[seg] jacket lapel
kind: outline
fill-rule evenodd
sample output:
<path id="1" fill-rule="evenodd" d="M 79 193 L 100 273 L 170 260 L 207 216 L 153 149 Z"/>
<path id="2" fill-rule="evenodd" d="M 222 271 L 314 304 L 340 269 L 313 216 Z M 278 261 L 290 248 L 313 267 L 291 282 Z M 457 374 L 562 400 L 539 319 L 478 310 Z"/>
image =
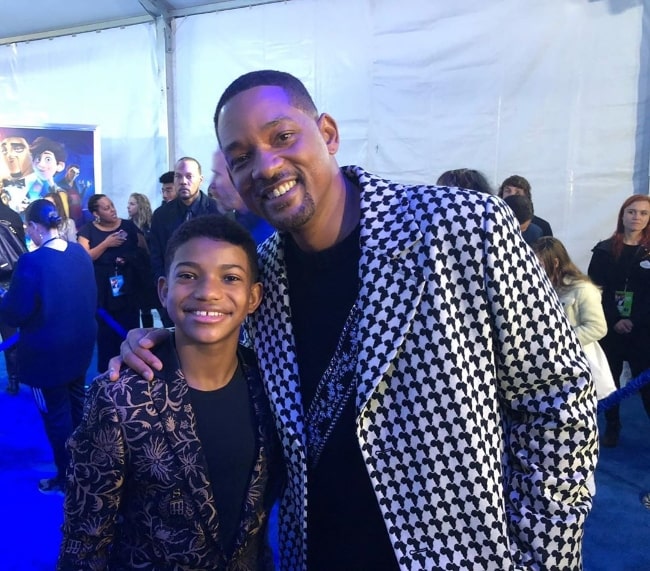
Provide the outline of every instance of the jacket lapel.
<path id="1" fill-rule="evenodd" d="M 193 500 L 197 513 L 197 517 L 209 538 L 216 542 L 219 551 L 222 547 L 218 539 L 218 524 L 214 501 L 208 501 L 212 494 L 210 487 L 207 467 L 201 445 L 196 434 L 196 422 L 192 408 L 187 384 L 183 378 L 172 341 L 170 340 L 155 352 L 164 365 L 156 380 L 152 383 L 151 396 L 153 404 L 165 433 L 166 440 L 177 464 L 179 472 L 195 474 L 192 478 L 186 479 L 188 490 Z"/>
<path id="2" fill-rule="evenodd" d="M 248 385 L 254 420 L 257 455 L 247 487 L 246 496 L 242 510 L 242 521 L 238 532 L 233 555 L 235 558 L 247 548 L 250 538 L 257 536 L 267 524 L 272 503 L 279 495 L 279 488 L 282 481 L 282 465 L 277 444 L 277 438 L 268 406 L 268 400 L 263 390 L 255 358 L 251 350 L 240 348 L 238 358 Z"/>
<path id="3" fill-rule="evenodd" d="M 379 383 L 386 378 L 391 364 L 396 358 L 410 329 L 424 289 L 423 267 L 426 262 L 426 252 L 421 251 L 421 231 L 409 206 L 409 198 L 402 187 L 370 176 L 361 169 L 353 166 L 346 171 L 351 178 L 356 178 L 361 189 L 361 257 L 359 266 L 360 278 L 359 306 L 363 312 L 360 322 L 359 332 L 361 340 L 358 369 L 357 411 L 360 415 Z"/>
<path id="4" fill-rule="evenodd" d="M 361 192 L 361 245 L 359 306 L 362 310 L 359 327 L 361 342 L 358 370 L 359 378 L 356 403 L 359 415 L 377 386 L 384 378 L 399 351 L 410 328 L 424 289 L 423 267 L 427 259 L 426 252 L 421 251 L 421 233 L 418 222 L 409 205 L 409 198 L 402 186 L 372 177 L 358 167 L 347 167 L 344 173 L 359 185 Z M 255 336 L 255 347 L 275 416 L 284 426 L 283 435 L 291 438 L 290 444 L 292 451 L 305 451 L 304 417 L 299 387 L 299 381 L 289 307 L 288 285 L 281 234 L 276 233 L 262 247 L 264 294 L 262 305 L 255 315 L 254 328 L 264 334 Z M 259 339 L 274 339 L 273 343 L 260 344 Z"/>
<path id="5" fill-rule="evenodd" d="M 260 255 L 262 259 L 264 295 L 261 306 L 251 319 L 254 328 L 253 339 L 260 370 L 262 372 L 266 389 L 277 425 L 283 425 L 279 431 L 283 438 L 283 445 L 285 449 L 304 458 L 305 444 L 304 416 L 301 396 L 295 343 L 291 321 L 287 274 L 283 246 L 283 237 L 276 232 L 261 248 Z"/>

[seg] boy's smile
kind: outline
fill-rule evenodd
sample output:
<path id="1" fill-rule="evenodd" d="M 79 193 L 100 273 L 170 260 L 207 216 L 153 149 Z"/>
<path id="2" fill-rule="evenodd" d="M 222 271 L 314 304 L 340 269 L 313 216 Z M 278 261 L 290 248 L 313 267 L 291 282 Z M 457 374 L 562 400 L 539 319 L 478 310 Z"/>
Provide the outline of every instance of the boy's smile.
<path id="1" fill-rule="evenodd" d="M 246 316 L 256 309 L 261 298 L 261 284 L 253 283 L 247 255 L 243 248 L 224 241 L 219 241 L 205 237 L 196 237 L 182 244 L 175 253 L 167 277 L 162 279 L 159 286 L 161 300 L 175 324 L 177 343 L 206 344 L 238 343 L 239 329 Z"/>

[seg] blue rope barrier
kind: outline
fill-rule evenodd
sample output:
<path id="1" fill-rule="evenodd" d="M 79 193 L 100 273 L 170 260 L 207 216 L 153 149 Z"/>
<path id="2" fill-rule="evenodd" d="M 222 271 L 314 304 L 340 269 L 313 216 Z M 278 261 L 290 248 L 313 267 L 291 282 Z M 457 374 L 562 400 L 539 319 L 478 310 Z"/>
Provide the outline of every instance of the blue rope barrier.
<path id="1" fill-rule="evenodd" d="M 12 336 L 0 343 L 0 351 L 4 351 L 12 346 L 18 341 L 19 337 L 19 333 L 17 331 L 16 333 L 12 335 Z"/>
<path id="2" fill-rule="evenodd" d="M 100 317 L 123 339 L 125 339 L 127 335 L 127 330 L 118 322 L 103 308 L 98 308 L 97 312 Z"/>
<path id="3" fill-rule="evenodd" d="M 99 308 L 97 312 L 100 317 L 119 335 L 125 340 L 127 333 L 126 329 L 118 322 L 103 308 Z M 2 352 L 16 344 L 19 338 L 19 331 L 0 343 L 0 352 Z"/>
<path id="4" fill-rule="evenodd" d="M 650 382 L 650 369 L 648 369 L 630 381 L 623 387 L 619 389 L 607 397 L 598 402 L 598 412 L 604 411 L 620 403 L 624 399 L 630 396 L 636 392 L 641 388 Z"/>

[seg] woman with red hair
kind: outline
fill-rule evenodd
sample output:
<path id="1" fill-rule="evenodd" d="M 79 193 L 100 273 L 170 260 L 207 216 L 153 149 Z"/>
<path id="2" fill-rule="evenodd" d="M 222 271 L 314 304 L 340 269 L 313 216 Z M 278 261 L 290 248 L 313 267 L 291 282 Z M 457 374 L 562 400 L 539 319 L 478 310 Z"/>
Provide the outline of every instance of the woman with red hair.
<path id="1" fill-rule="evenodd" d="M 608 360 L 616 385 L 620 387 L 620 378 L 624 361 L 628 361 L 633 377 L 650 368 L 650 284 L 650 197 L 645 195 L 634 195 L 625 200 L 619 212 L 616 231 L 609 239 L 600 242 L 594 247 L 588 273 L 592 280 L 602 288 L 602 303 L 608 326 L 608 333 L 600 342 Z M 602 441 L 604 447 L 613 447 L 617 445 L 621 427 L 619 407 L 615 406 L 606 411 L 606 428 Z M 650 384 L 640 389 L 646 413 L 650 416 Z"/>

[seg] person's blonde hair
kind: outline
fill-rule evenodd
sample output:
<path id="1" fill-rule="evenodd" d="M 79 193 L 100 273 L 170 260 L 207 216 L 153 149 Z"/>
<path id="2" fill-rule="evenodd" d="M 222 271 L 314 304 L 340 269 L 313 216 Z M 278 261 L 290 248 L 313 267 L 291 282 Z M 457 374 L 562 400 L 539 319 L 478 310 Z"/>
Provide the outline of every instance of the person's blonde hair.
<path id="1" fill-rule="evenodd" d="M 130 198 L 134 199 L 138 207 L 137 215 L 131 219 L 139 229 L 150 228 L 151 224 L 152 212 L 150 202 L 147 196 L 140 193 L 131 193 Z"/>

